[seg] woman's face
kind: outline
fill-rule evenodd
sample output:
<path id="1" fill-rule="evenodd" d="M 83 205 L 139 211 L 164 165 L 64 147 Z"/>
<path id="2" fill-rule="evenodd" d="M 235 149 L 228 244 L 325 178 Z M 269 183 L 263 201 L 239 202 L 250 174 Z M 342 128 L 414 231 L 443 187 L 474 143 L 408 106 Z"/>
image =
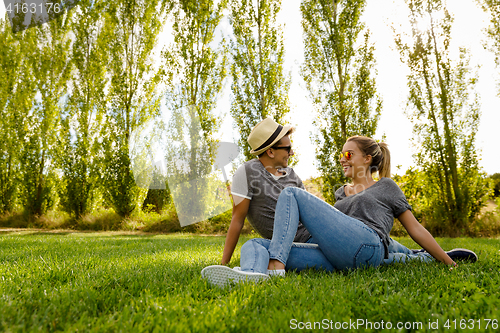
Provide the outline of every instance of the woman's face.
<path id="1" fill-rule="evenodd" d="M 354 141 L 349 141 L 344 144 L 342 152 L 342 156 L 340 160 L 341 165 L 345 176 L 349 178 L 353 178 L 362 177 L 366 175 L 371 159 L 367 156 L 363 156 L 363 154 Z M 349 156 L 346 156 L 346 152 L 350 153 L 350 159 L 348 159 Z"/>

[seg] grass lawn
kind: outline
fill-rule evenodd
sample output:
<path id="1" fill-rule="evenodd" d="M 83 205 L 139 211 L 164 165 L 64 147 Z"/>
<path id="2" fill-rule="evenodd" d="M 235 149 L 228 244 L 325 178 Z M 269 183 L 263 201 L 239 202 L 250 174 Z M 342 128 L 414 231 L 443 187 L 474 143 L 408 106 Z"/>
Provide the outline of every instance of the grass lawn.
<path id="1" fill-rule="evenodd" d="M 500 309 L 500 239 L 437 239 L 443 248 L 465 247 L 473 250 L 480 256 L 476 264 L 463 264 L 453 270 L 442 264 L 411 263 L 335 273 L 327 273 L 309 270 L 301 273 L 288 273 L 285 278 L 276 278 L 260 284 L 242 284 L 224 289 L 209 286 L 200 276 L 201 269 L 208 265 L 217 264 L 222 254 L 224 237 L 181 235 L 146 235 L 119 233 L 72 233 L 20 232 L 3 230 L 0 235 L 0 332 L 53 331 L 146 332 L 271 332 L 308 331 L 299 328 L 346 328 L 351 331 L 373 331 L 390 326 L 396 332 L 398 323 L 404 327 L 398 331 L 430 331 L 429 324 L 436 331 L 454 331 L 462 326 L 468 332 L 499 331 Z M 245 239 L 241 239 L 231 266 L 239 265 L 239 250 Z M 418 248 L 409 238 L 395 238 L 411 248 Z"/>

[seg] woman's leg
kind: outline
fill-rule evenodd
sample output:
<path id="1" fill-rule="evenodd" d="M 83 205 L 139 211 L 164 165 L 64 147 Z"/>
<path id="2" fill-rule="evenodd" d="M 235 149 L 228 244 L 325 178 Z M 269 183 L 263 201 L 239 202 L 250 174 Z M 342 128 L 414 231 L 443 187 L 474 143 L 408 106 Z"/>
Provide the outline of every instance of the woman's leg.
<path id="1" fill-rule="evenodd" d="M 414 254 L 410 254 L 393 252 L 389 252 L 388 259 L 383 259 L 382 264 L 386 265 L 396 263 L 404 263 L 407 261 L 415 260 L 419 260 L 423 262 L 432 262 L 436 260 L 429 254 L 430 253 L 425 252 Z"/>
<path id="2" fill-rule="evenodd" d="M 329 271 L 335 270 L 328 260 L 324 255 L 317 244 L 301 243 L 293 243 L 290 252 L 289 259 L 286 264 L 286 270 L 294 270 L 299 271 L 310 268 L 321 269 Z M 267 274 L 267 270 L 269 259 L 269 254 L 268 250 L 271 241 L 267 239 L 251 239 L 244 244 L 241 249 L 241 256 L 240 260 L 241 270 L 243 271 Z"/>
<path id="3" fill-rule="evenodd" d="M 312 243 L 297 243 L 293 242 L 288 259 L 286 263 L 286 270 L 289 271 L 294 270 L 298 272 L 303 270 L 312 268 L 319 270 L 325 270 L 331 272 L 333 272 L 335 269 L 329 261 L 321 250 L 318 244 Z"/>
<path id="4" fill-rule="evenodd" d="M 286 264 L 290 254 L 293 241 L 298 225 L 299 220 L 302 222 L 318 244 L 322 252 L 335 269 L 344 269 L 370 265 L 376 266 L 381 263 L 384 252 L 384 247 L 377 233 L 363 223 L 342 213 L 330 205 L 309 193 L 299 188 L 287 187 L 280 195 L 276 209 L 273 236 L 269 249 L 270 259 L 275 259 Z"/>
<path id="5" fill-rule="evenodd" d="M 388 252 L 391 253 L 392 253 L 413 254 L 413 252 L 409 249 L 403 245 L 391 238 L 389 240 Z"/>
<path id="6" fill-rule="evenodd" d="M 390 239 L 388 250 L 389 253 L 388 258 L 383 260 L 382 264 L 390 264 L 399 262 L 402 263 L 406 262 L 406 260 L 419 260 L 423 262 L 431 262 L 436 260 L 428 253 L 424 252 L 418 253 L 414 253 L 409 249 L 391 238 Z"/>

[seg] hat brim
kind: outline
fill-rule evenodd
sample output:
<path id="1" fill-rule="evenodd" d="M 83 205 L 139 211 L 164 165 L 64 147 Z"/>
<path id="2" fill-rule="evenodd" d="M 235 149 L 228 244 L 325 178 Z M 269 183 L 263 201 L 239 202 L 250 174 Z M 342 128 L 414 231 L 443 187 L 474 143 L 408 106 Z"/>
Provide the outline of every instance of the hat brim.
<path id="1" fill-rule="evenodd" d="M 250 153 L 255 155 L 259 155 L 264 152 L 268 149 L 272 147 L 274 145 L 282 138 L 285 136 L 288 131 L 293 130 L 293 127 L 290 125 L 284 125 L 282 129 L 274 141 L 269 144 L 269 145 L 258 150 L 257 151 L 251 150 Z"/>

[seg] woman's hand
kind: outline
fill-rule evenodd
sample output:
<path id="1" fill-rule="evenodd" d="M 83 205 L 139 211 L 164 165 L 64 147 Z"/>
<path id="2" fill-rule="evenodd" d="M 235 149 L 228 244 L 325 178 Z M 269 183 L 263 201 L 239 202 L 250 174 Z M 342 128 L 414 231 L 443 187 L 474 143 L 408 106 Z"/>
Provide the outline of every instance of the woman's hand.
<path id="1" fill-rule="evenodd" d="M 412 239 L 417 243 L 436 259 L 449 265 L 454 265 L 456 268 L 456 263 L 447 255 L 435 240 L 431 234 L 418 222 L 410 210 L 407 210 L 398 217 L 398 219 L 402 224 L 408 232 Z"/>

